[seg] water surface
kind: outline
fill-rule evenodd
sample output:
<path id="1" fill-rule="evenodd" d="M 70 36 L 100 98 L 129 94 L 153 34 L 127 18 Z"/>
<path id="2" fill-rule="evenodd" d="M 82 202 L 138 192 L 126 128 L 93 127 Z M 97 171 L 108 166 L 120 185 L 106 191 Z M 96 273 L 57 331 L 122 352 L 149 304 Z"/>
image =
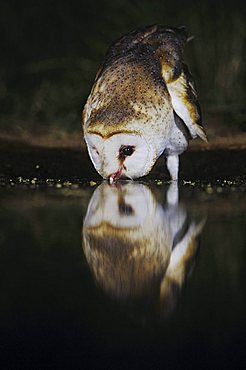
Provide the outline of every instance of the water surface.
<path id="1" fill-rule="evenodd" d="M 141 367 L 156 368 L 242 368 L 245 363 L 244 347 L 245 325 L 245 273 L 244 262 L 246 258 L 245 244 L 246 234 L 245 227 L 246 215 L 245 186 L 224 185 L 199 187 L 191 183 L 180 186 L 179 190 L 173 185 L 166 184 L 127 182 L 115 187 L 110 187 L 105 183 L 95 187 L 81 187 L 73 190 L 59 187 L 37 189 L 23 186 L 1 190 L 0 217 L 0 261 L 1 287 L 0 328 L 1 332 L 0 347 L 2 363 L 8 368 L 65 368 L 77 366 L 88 368 L 137 368 Z"/>

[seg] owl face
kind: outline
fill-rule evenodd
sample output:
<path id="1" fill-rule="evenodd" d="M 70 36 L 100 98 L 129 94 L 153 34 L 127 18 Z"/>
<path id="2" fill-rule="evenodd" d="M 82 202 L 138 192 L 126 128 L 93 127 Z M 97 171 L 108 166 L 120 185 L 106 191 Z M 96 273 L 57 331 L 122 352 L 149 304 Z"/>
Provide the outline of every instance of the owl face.
<path id="1" fill-rule="evenodd" d="M 159 207 L 153 194 L 147 186 L 133 182 L 127 182 L 118 187 L 111 187 L 104 181 L 94 192 L 87 210 L 87 212 L 84 223 L 84 227 L 98 229 L 101 225 L 106 224 L 113 230 L 115 235 L 122 230 L 126 235 L 128 229 L 132 236 L 138 229 L 140 234 L 146 233 L 147 234 L 150 227 L 156 227 L 158 223 L 157 220 L 162 220 L 163 216 L 161 208 Z M 153 228 L 150 233 L 153 241 L 155 232 L 154 234 Z"/>
<path id="2" fill-rule="evenodd" d="M 132 179 L 146 175 L 152 168 L 157 156 L 154 147 L 145 140 L 142 135 L 126 133 L 117 133 L 105 138 L 98 134 L 90 133 L 85 133 L 85 139 L 90 157 L 97 171 L 103 178 L 108 179 L 110 183 L 116 182 L 120 177 L 124 177 Z"/>

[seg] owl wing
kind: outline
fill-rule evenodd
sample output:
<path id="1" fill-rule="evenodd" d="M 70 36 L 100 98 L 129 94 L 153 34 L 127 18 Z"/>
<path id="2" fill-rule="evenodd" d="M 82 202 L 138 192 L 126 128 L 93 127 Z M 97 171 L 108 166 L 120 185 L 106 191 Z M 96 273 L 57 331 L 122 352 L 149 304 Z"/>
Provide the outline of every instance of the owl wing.
<path id="1" fill-rule="evenodd" d="M 203 140 L 207 142 L 208 141 L 203 127 L 201 123 L 201 115 L 200 106 L 198 100 L 197 95 L 191 75 L 186 65 L 183 64 L 182 70 L 178 78 L 169 82 L 166 81 L 167 88 L 171 97 L 173 108 L 176 113 L 183 121 L 188 128 L 192 138 L 199 136 Z"/>
<path id="2" fill-rule="evenodd" d="M 173 108 L 176 113 L 183 121 L 188 128 L 192 137 L 194 138 L 198 136 L 203 140 L 207 142 L 207 138 L 201 122 L 201 113 L 197 95 L 191 73 L 189 72 L 188 68 L 183 62 L 183 51 L 185 45 L 190 39 L 184 27 L 176 28 L 164 28 L 160 26 L 156 26 L 151 29 L 152 32 L 147 34 L 143 42 L 151 44 L 155 52 L 155 55 L 159 58 L 161 66 L 161 73 L 171 97 Z"/>

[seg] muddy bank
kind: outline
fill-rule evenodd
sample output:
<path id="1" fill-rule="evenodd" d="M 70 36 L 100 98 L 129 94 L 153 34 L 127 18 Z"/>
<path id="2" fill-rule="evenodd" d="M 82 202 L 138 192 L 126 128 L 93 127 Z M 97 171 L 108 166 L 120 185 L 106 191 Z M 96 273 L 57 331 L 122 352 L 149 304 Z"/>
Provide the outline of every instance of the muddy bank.
<path id="1" fill-rule="evenodd" d="M 88 156 L 87 152 L 83 150 L 59 149 L 43 148 L 7 142 L 0 142 L 0 178 L 3 185 L 11 179 L 14 181 L 19 177 L 29 179 L 34 179 L 43 180 L 50 179 L 68 181 L 84 182 L 92 180 L 97 181 L 102 179 L 96 172 Z M 187 151 L 181 156 L 180 165 L 180 179 L 186 180 L 199 181 L 233 180 L 242 182 L 246 180 L 246 150 L 233 149 L 233 150 L 218 149 L 209 151 L 193 150 Z M 163 155 L 158 161 L 149 175 L 145 179 L 157 179 L 170 180 L 165 165 L 165 160 Z"/>

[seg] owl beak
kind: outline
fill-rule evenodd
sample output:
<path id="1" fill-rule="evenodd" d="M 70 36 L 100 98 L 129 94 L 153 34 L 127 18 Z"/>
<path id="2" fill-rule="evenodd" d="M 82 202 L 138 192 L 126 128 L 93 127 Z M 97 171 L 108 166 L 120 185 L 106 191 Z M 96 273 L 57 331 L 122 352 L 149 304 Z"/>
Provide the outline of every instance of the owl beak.
<path id="1" fill-rule="evenodd" d="M 110 185 L 111 185 L 117 182 L 120 177 L 121 177 L 123 169 L 123 166 L 121 166 L 118 171 L 112 174 L 108 177 L 108 181 Z"/>

